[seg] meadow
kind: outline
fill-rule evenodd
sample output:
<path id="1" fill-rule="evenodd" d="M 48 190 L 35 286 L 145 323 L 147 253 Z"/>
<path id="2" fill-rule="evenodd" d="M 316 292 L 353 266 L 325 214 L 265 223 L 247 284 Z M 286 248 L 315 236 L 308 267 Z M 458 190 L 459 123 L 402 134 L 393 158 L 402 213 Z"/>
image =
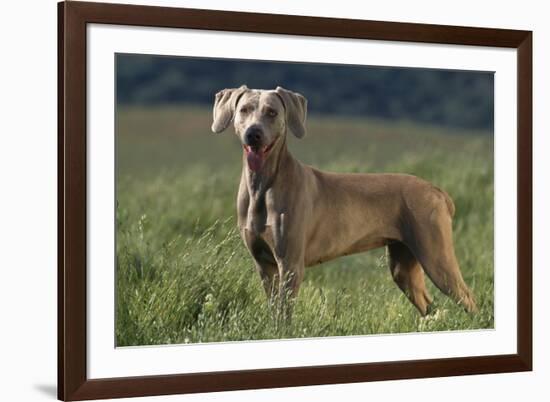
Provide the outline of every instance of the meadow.
<path id="1" fill-rule="evenodd" d="M 456 252 L 464 278 L 475 294 L 479 309 L 477 314 L 469 315 L 427 281 L 434 300 L 434 311 L 423 319 L 391 279 L 384 248 L 342 258 L 308 269 L 295 306 L 292 320 L 283 324 L 274 320 L 267 306 L 266 297 L 250 257 L 237 232 L 235 199 L 241 171 L 241 147 L 232 129 L 217 135 L 210 133 L 211 109 L 186 106 L 150 107 L 126 107 L 117 109 L 116 268 L 116 345 L 123 346 L 398 333 L 432 331 L 468 330 L 494 327 L 493 284 L 493 145 L 491 133 L 455 130 L 400 121 L 393 122 L 369 119 L 310 116 L 307 123 L 308 133 L 304 139 L 289 138 L 289 150 L 301 161 L 325 170 L 341 172 L 399 172 L 417 175 L 446 190 L 455 201 L 456 211 L 453 227 Z"/>

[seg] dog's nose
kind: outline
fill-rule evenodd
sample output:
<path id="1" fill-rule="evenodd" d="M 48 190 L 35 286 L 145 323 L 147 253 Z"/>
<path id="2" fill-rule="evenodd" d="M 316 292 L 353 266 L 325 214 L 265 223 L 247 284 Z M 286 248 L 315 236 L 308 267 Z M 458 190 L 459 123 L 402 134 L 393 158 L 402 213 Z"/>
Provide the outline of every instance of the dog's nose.
<path id="1" fill-rule="evenodd" d="M 255 146 L 260 145 L 262 138 L 262 131 L 259 127 L 253 126 L 246 130 L 245 137 L 245 141 L 246 145 L 253 146 Z"/>

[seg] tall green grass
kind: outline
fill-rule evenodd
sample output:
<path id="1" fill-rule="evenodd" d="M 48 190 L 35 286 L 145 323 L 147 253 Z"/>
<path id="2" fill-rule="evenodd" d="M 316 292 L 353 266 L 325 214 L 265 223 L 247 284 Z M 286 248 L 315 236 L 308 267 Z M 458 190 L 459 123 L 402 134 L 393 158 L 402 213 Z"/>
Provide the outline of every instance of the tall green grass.
<path id="1" fill-rule="evenodd" d="M 241 149 L 233 134 L 215 135 L 209 133 L 210 113 L 205 110 L 173 107 L 154 109 L 119 109 L 117 119 L 117 196 L 116 341 L 118 346 L 374 334 L 427 331 L 467 330 L 493 327 L 493 154 L 491 136 L 478 133 L 449 133 L 433 127 L 423 127 L 402 122 L 393 123 L 376 121 L 313 117 L 308 121 L 309 135 L 303 140 L 290 140 L 291 151 L 299 159 L 323 169 L 342 172 L 403 172 L 421 176 L 447 191 L 453 197 L 457 210 L 454 222 L 455 247 L 463 275 L 477 298 L 479 313 L 470 316 L 429 283 L 429 289 L 435 300 L 435 312 L 426 318 L 421 317 L 391 279 L 384 249 L 342 258 L 308 269 L 290 322 L 281 324 L 272 317 L 258 276 L 236 229 L 235 200 L 239 178 Z"/>

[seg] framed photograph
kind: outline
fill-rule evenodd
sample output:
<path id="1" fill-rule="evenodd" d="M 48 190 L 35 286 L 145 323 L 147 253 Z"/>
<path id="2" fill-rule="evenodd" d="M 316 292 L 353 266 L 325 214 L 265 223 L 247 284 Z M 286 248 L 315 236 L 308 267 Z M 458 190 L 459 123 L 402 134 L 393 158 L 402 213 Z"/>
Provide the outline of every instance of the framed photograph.
<path id="1" fill-rule="evenodd" d="M 62 401 L 524 371 L 532 370 L 532 32 L 524 31 L 97 3 L 59 2 L 58 295 L 58 396 Z"/>

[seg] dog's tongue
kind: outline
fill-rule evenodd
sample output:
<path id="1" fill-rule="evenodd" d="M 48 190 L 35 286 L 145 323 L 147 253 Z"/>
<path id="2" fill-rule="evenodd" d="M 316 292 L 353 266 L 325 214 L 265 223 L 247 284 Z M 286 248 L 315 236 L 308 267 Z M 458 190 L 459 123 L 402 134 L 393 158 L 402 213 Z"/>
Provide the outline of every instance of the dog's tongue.
<path id="1" fill-rule="evenodd" d="M 249 168 L 253 171 L 256 171 L 260 170 L 263 164 L 263 156 L 261 153 L 250 150 L 247 154 L 247 160 Z"/>

